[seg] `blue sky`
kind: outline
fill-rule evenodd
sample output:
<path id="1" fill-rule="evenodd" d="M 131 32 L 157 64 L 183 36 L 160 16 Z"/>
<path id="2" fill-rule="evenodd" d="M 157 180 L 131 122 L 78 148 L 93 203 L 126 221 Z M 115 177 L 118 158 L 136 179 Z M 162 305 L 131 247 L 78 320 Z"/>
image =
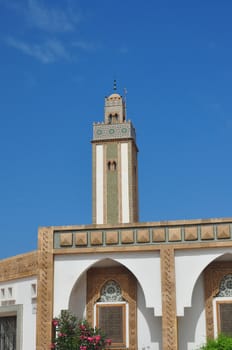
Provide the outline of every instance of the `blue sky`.
<path id="1" fill-rule="evenodd" d="M 137 141 L 139 149 L 139 173 L 140 221 L 151 221 L 221 217 L 231 217 L 232 177 L 231 151 L 232 147 L 232 109 L 231 105 L 232 83 L 232 4 L 231 0 L 161 1 L 147 0 L 108 1 L 64 0 L 56 1 L 34 0 L 0 0 L 0 170 L 0 226 L 1 234 L 0 259 L 37 249 L 38 226 L 84 224 L 91 224 L 91 151 L 92 123 L 103 120 L 104 97 L 112 92 L 113 81 L 116 77 L 119 93 L 127 88 L 127 117 L 132 120 L 137 132 Z"/>

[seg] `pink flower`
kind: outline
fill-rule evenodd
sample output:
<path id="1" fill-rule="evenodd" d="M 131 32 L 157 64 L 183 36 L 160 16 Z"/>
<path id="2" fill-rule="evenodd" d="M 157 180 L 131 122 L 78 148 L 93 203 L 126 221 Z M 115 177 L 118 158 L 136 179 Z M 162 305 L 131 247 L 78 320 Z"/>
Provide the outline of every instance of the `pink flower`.
<path id="1" fill-rule="evenodd" d="M 82 330 L 86 330 L 86 326 L 83 324 L 82 324 L 78 327 Z"/>
<path id="2" fill-rule="evenodd" d="M 57 319 L 53 319 L 52 324 L 54 326 L 58 326 L 59 322 Z"/>
<path id="3" fill-rule="evenodd" d="M 53 342 L 50 346 L 50 349 L 55 349 L 55 344 Z"/>
<path id="4" fill-rule="evenodd" d="M 99 342 L 101 340 L 101 336 L 100 335 L 96 335 L 95 338 L 96 342 Z"/>
<path id="5" fill-rule="evenodd" d="M 58 333 L 58 337 L 65 337 L 67 335 L 64 333 L 60 333 L 62 332 Z"/>
<path id="6" fill-rule="evenodd" d="M 106 339 L 105 342 L 107 345 L 111 345 L 112 341 L 111 339 Z"/>
<path id="7" fill-rule="evenodd" d="M 80 350 L 87 350 L 87 346 L 85 346 L 81 345 L 80 348 Z"/>
<path id="8" fill-rule="evenodd" d="M 93 342 L 94 340 L 94 338 L 93 337 L 89 337 L 86 339 L 90 342 Z"/>

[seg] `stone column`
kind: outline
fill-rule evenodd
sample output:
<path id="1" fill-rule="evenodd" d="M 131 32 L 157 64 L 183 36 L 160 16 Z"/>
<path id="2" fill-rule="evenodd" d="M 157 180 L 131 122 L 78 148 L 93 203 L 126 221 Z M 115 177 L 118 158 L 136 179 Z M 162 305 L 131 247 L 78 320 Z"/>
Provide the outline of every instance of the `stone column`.
<path id="1" fill-rule="evenodd" d="M 52 340 L 52 328 L 53 306 L 53 230 L 50 228 L 39 228 L 39 238 L 38 261 L 38 287 L 37 310 L 36 335 L 36 350 L 49 350 Z"/>
<path id="2" fill-rule="evenodd" d="M 176 294 L 175 271 L 174 248 L 167 246 L 163 246 L 160 251 L 161 265 L 161 274 L 162 296 L 162 328 L 163 350 L 178 350 L 177 320 L 176 315 Z"/>

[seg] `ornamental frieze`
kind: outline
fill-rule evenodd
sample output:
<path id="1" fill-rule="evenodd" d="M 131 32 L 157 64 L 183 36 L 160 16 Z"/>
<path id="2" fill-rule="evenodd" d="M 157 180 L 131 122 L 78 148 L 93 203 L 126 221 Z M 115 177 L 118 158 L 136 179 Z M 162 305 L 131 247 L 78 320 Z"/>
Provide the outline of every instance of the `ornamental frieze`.
<path id="1" fill-rule="evenodd" d="M 131 122 L 124 122 L 126 123 L 108 124 L 102 123 L 94 124 L 93 129 L 93 140 L 95 140 L 116 139 L 131 138 L 135 140 L 135 130 Z"/>
<path id="2" fill-rule="evenodd" d="M 140 225 L 137 227 L 131 226 L 100 229 L 95 227 L 93 228 L 90 226 L 78 229 L 62 230 L 54 230 L 54 249 L 71 248 L 77 248 L 79 249 L 95 247 L 109 248 L 113 246 L 154 246 L 162 244 L 168 244 L 199 243 L 203 245 L 206 243 L 215 242 L 215 243 L 231 241 L 232 235 L 232 222 L 220 223 L 215 223 L 210 222 L 202 224 L 179 225 L 147 226 L 143 227 Z"/>

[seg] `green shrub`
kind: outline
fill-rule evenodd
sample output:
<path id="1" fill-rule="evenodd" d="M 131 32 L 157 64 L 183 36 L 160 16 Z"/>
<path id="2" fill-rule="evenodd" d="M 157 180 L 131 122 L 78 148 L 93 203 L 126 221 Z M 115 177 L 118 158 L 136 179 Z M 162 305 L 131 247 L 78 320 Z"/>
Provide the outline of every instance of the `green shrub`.
<path id="1" fill-rule="evenodd" d="M 220 334 L 217 339 L 212 339 L 208 340 L 206 344 L 199 349 L 201 350 L 232 350 L 232 337 L 227 336 L 222 334 Z"/>
<path id="2" fill-rule="evenodd" d="M 50 348 L 57 350 L 103 350 L 111 344 L 111 340 L 106 338 L 100 329 L 90 327 L 86 320 L 79 320 L 76 316 L 71 314 L 68 310 L 63 310 L 59 316 L 52 321 L 54 333 L 54 338 Z"/>

